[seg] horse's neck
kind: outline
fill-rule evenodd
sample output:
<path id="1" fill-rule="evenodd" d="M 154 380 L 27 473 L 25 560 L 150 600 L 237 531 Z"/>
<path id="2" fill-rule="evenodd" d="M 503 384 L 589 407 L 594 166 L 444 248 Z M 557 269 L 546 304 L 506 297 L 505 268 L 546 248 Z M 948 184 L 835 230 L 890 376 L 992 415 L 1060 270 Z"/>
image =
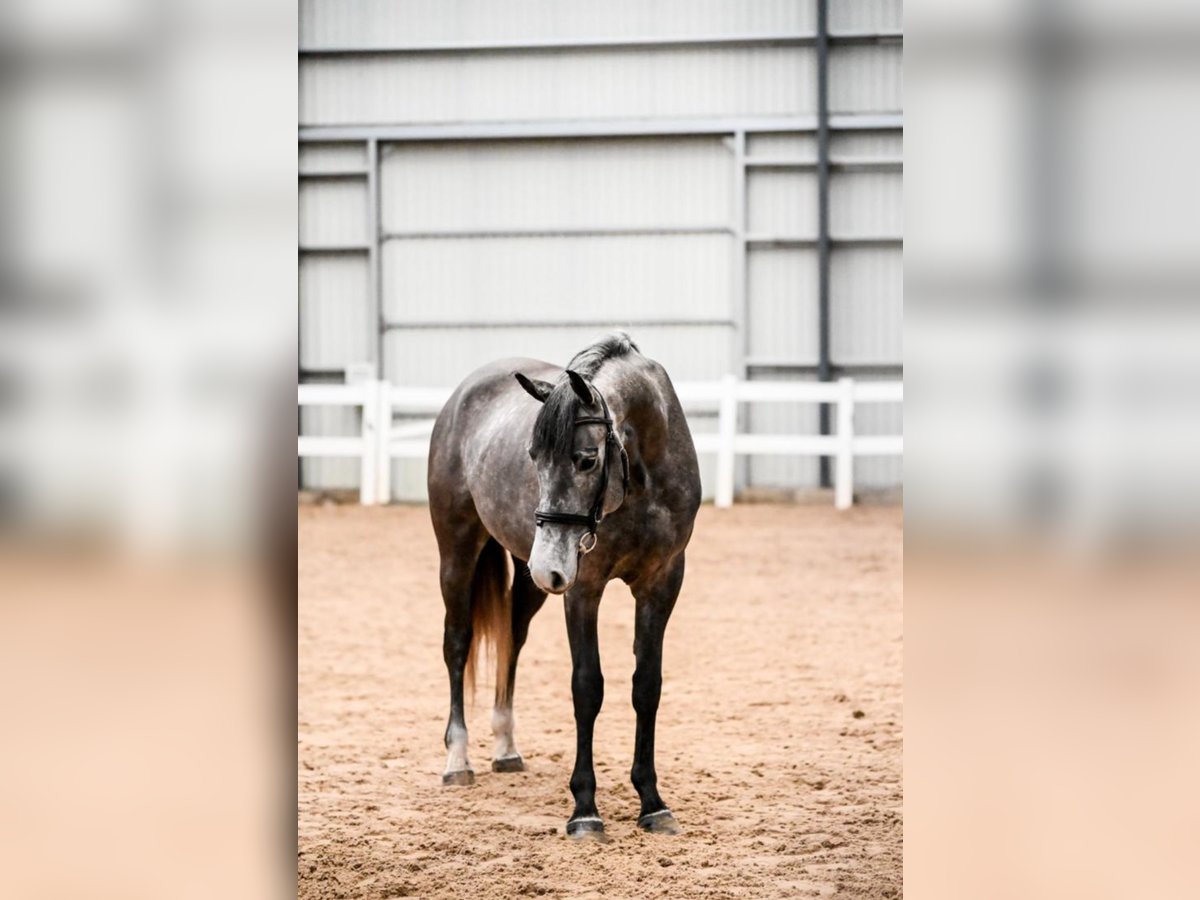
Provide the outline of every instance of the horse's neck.
<path id="1" fill-rule="evenodd" d="M 666 409 L 660 388 L 647 368 L 625 364 L 618 369 L 616 365 L 606 372 L 603 368 L 595 379 L 596 386 L 603 393 L 612 413 L 619 434 L 625 426 L 631 427 L 637 436 L 638 447 L 645 462 L 651 463 L 658 457 L 666 443 Z"/>

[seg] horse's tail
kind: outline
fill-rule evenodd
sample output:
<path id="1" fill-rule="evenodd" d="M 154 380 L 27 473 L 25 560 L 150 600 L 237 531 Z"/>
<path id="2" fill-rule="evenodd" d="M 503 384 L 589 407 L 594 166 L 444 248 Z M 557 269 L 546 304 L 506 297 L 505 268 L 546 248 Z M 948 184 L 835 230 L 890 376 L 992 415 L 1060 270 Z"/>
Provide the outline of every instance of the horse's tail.
<path id="1" fill-rule="evenodd" d="M 512 655 L 512 600 L 507 553 L 496 540 L 489 538 L 477 561 L 471 588 L 472 645 L 468 656 L 464 673 L 465 689 L 470 695 L 474 695 L 476 663 L 485 644 L 489 646 L 496 666 L 496 694 L 500 704 L 508 700 L 508 672 Z"/>

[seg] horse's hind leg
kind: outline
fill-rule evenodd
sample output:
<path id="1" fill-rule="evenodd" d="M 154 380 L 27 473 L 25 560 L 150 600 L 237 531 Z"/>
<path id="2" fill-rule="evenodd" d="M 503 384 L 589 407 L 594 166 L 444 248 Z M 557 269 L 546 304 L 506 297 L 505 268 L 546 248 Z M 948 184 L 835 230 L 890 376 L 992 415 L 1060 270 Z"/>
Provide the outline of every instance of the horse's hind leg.
<path id="1" fill-rule="evenodd" d="M 514 571 L 512 590 L 512 651 L 506 679 L 503 684 L 498 676 L 495 703 L 492 716 L 492 728 L 495 740 L 492 768 L 494 772 L 515 772 L 524 770 L 523 760 L 516 747 L 513 736 L 514 723 L 513 702 L 517 664 L 520 652 L 526 640 L 531 620 L 544 603 L 547 595 L 532 582 L 526 562 L 513 557 Z"/>
<path id="2" fill-rule="evenodd" d="M 674 606 L 682 583 L 685 561 L 681 554 L 674 563 L 649 583 L 631 585 L 636 602 L 634 647 L 636 666 L 633 682 L 632 699 L 637 715 L 635 748 L 631 779 L 641 799 L 641 809 L 637 824 L 646 831 L 676 835 L 681 830 L 673 815 L 658 793 L 655 760 L 655 726 L 661 691 L 662 642 L 666 625 Z"/>
<path id="3" fill-rule="evenodd" d="M 440 578 L 445 610 L 443 654 L 450 681 L 450 715 L 444 738 L 448 754 L 442 783 L 450 785 L 467 785 L 473 783 L 475 777 L 467 756 L 468 735 L 464 715 L 464 671 L 472 643 L 472 584 L 476 563 L 488 535 L 482 532 L 476 539 L 467 534 L 453 546 L 442 545 Z"/>

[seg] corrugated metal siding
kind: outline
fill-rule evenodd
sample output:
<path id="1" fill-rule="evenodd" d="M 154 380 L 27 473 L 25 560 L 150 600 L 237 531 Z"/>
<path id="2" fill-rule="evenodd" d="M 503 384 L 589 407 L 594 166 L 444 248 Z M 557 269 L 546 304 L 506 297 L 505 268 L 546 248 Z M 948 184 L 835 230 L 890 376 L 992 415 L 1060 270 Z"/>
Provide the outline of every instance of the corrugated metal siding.
<path id="1" fill-rule="evenodd" d="M 902 47 L 897 44 L 883 44 L 876 46 L 842 46 L 832 48 L 829 55 L 829 69 L 828 96 L 830 113 L 900 112 L 902 105 Z"/>
<path id="2" fill-rule="evenodd" d="M 473 370 L 494 359 L 513 356 L 523 356 L 564 364 L 578 351 L 611 329 L 626 328 L 646 355 L 662 363 L 676 381 L 718 379 L 730 369 L 730 329 L 722 326 L 646 326 L 629 328 L 617 318 L 603 323 L 568 327 L 462 328 L 435 328 L 391 331 L 385 341 L 386 375 L 393 383 L 420 386 L 454 386 Z"/>
<path id="3" fill-rule="evenodd" d="M 316 369 L 340 368 L 352 363 L 370 361 L 374 354 L 371 335 L 368 261 L 366 255 L 303 254 L 300 261 L 300 364 L 303 368 Z"/>
<path id="4" fill-rule="evenodd" d="M 763 47 L 530 53 L 447 54 L 303 59 L 300 66 L 300 124 L 309 125 L 390 122 L 451 122 L 593 118 L 690 117 L 733 115 L 787 115 L 812 112 L 814 103 L 814 56 L 811 48 Z M 885 99 L 870 98 L 870 83 L 844 79 L 842 108 L 890 108 Z"/>
<path id="5" fill-rule="evenodd" d="M 902 300 L 902 252 L 896 247 L 837 247 L 832 253 L 830 280 L 831 354 L 837 364 L 869 363 L 899 363 L 902 359 L 903 307 Z"/>
<path id="6" fill-rule="evenodd" d="M 367 163 L 365 144 L 360 142 L 349 142 L 345 143 L 314 143 L 301 145 L 299 151 L 299 172 L 306 173 L 338 172 L 359 169 L 365 170 Z"/>
<path id="7" fill-rule="evenodd" d="M 732 238 L 722 235 L 406 240 L 386 242 L 383 254 L 383 280 L 387 321 L 415 323 L 458 319 L 487 322 L 580 320 L 707 319 L 729 320 L 729 293 Z"/>
<path id="8" fill-rule="evenodd" d="M 831 0 L 828 6 L 829 28 L 832 33 L 846 32 L 899 31 L 902 27 L 902 0 Z"/>
<path id="9" fill-rule="evenodd" d="M 832 132 L 830 138 L 830 154 L 833 161 L 869 157 L 880 157 L 894 159 L 902 159 L 902 135 L 895 132 L 854 131 L 850 132 Z M 812 157 L 815 158 L 815 144 Z"/>
<path id="10" fill-rule="evenodd" d="M 864 236 L 898 236 L 902 234 L 903 216 L 902 180 L 899 172 L 879 171 L 850 171 L 834 171 L 830 181 L 830 232 L 833 237 Z"/>
<path id="11" fill-rule="evenodd" d="M 747 186 L 749 231 L 754 234 L 796 237 L 815 237 L 817 233 L 818 180 L 814 171 L 796 170 L 751 169 Z"/>
<path id="12" fill-rule="evenodd" d="M 752 159 L 757 157 L 776 158 L 798 161 L 815 161 L 817 157 L 817 146 L 815 134 L 762 133 L 747 135 L 747 155 Z"/>
<path id="13" fill-rule="evenodd" d="M 747 317 L 750 356 L 815 363 L 818 357 L 817 297 L 818 277 L 816 251 L 808 248 L 763 248 L 751 249 L 747 266 L 749 307 Z"/>
<path id="14" fill-rule="evenodd" d="M 642 226 L 702 226 L 732 222 L 732 155 L 721 139 L 711 138 L 439 143 L 385 146 L 382 159 L 382 220 L 385 231 L 406 230 Z"/>
<path id="15" fill-rule="evenodd" d="M 580 38 L 654 37 L 757 33 L 810 33 L 815 26 L 815 4 L 793 0 L 607 0 L 601 4 L 592 0 L 458 0 L 451 5 L 444 0 L 301 0 L 299 25 L 302 46 L 430 44 L 455 42 L 522 41 Z"/>
<path id="16" fill-rule="evenodd" d="M 303 181 L 299 187 L 299 238 L 301 247 L 358 244 L 366 245 L 368 238 L 367 189 L 365 180 L 320 179 Z"/>

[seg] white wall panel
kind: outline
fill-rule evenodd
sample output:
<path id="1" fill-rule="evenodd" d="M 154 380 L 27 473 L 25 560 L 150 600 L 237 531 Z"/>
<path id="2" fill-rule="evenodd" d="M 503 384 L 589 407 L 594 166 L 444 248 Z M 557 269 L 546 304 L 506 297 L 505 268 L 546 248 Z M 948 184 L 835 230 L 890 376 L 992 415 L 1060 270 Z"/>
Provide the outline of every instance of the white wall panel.
<path id="1" fill-rule="evenodd" d="M 902 159 L 902 134 L 895 131 L 833 131 L 830 137 L 830 155 L 832 160 L 841 160 L 868 157 Z"/>
<path id="2" fill-rule="evenodd" d="M 301 246 L 313 246 L 365 244 L 368 238 L 367 187 L 365 181 L 334 179 L 303 180 L 299 187 L 299 238 Z"/>
<path id="3" fill-rule="evenodd" d="M 830 0 L 828 7 L 828 23 L 831 33 L 848 32 L 888 32 L 899 31 L 902 27 L 902 0 Z"/>
<path id="4" fill-rule="evenodd" d="M 728 318 L 733 240 L 725 235 L 394 240 L 384 243 L 383 278 L 386 318 L 391 322 L 470 321 L 627 320 L 685 318 Z"/>
<path id="5" fill-rule="evenodd" d="M 813 170 L 751 169 L 748 178 L 747 190 L 748 204 L 748 229 L 752 234 L 797 237 L 815 237 L 817 233 L 818 178 Z"/>
<path id="6" fill-rule="evenodd" d="M 778 359 L 815 363 L 818 356 L 817 300 L 818 288 L 817 253 L 812 248 L 762 248 L 751 249 L 748 262 L 748 326 L 749 336 L 748 355 L 752 357 Z"/>
<path id="7" fill-rule="evenodd" d="M 899 112 L 902 108 L 902 47 L 896 44 L 836 46 L 829 53 L 829 106 L 831 113 Z"/>
<path id="8" fill-rule="evenodd" d="M 830 182 L 830 234 L 835 237 L 860 236 L 900 236 L 903 228 L 903 208 L 902 175 L 897 171 L 838 170 L 832 174 Z"/>
<path id="9" fill-rule="evenodd" d="M 787 115 L 812 112 L 815 96 L 812 48 L 762 47 L 531 53 L 439 54 L 411 56 L 364 56 L 347 59 L 322 57 L 303 59 L 300 65 L 300 125 L 321 125 L 390 122 L 450 122 L 595 118 L 682 117 L 736 115 Z M 873 84 L 843 77 L 843 108 L 896 108 L 872 95 Z M 831 105 L 834 82 L 831 72 Z"/>
<path id="10" fill-rule="evenodd" d="M 815 134 L 776 133 L 747 134 L 747 154 L 750 158 L 761 157 L 779 158 L 797 161 L 815 161 L 817 157 L 817 144 Z"/>
<path id="11" fill-rule="evenodd" d="M 897 247 L 835 247 L 831 259 L 830 309 L 831 321 L 831 353 L 835 363 L 898 363 L 902 361 L 903 310 L 902 299 L 902 251 Z"/>
<path id="12" fill-rule="evenodd" d="M 611 330 L 623 328 L 629 332 L 644 354 L 662 363 L 675 381 L 717 379 L 730 369 L 731 329 L 721 326 L 667 326 L 631 327 L 615 319 L 605 324 L 554 328 L 530 327 L 467 329 L 460 328 L 395 330 L 386 337 L 387 376 L 393 383 L 421 386 L 455 386 L 472 371 L 488 361 L 511 356 L 525 356 L 565 365 L 574 354 Z"/>
<path id="13" fill-rule="evenodd" d="M 732 154 L 719 137 L 673 139 L 495 142 L 463 142 L 385 145 L 382 163 L 382 220 L 385 231 L 407 230 L 643 226 L 730 224 L 732 217 Z"/>
<path id="14" fill-rule="evenodd" d="M 366 255 L 336 254 L 302 254 L 300 261 L 300 365 L 304 368 L 342 368 L 349 364 L 373 360 L 375 351 L 371 336 L 368 259 Z"/>
<path id="15" fill-rule="evenodd" d="M 367 168 L 366 147 L 364 142 L 336 142 L 332 143 L 311 143 L 299 145 L 299 172 L 306 173 L 335 172 Z"/>
<path id="16" fill-rule="evenodd" d="M 810 33 L 816 26 L 813 0 L 606 0 L 602 3 L 591 0 L 457 0 L 453 4 L 444 0 L 300 0 L 300 34 L 302 46 L 437 44 L 435 43 L 703 35 L 762 33 Z"/>

